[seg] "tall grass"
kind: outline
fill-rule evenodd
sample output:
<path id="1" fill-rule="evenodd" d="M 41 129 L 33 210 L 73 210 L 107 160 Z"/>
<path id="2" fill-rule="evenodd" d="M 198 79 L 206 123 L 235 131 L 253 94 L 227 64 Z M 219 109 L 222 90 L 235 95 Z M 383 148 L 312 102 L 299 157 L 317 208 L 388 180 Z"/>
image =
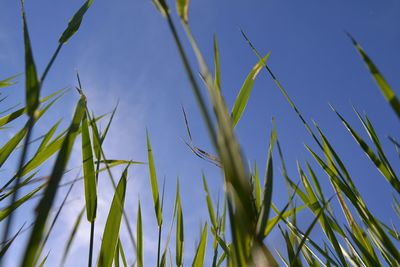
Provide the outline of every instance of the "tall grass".
<path id="1" fill-rule="evenodd" d="M 165 0 L 152 0 L 169 27 L 215 151 L 216 157 L 197 147 L 193 143 L 185 110 L 184 114 L 190 140 L 189 146 L 196 155 L 213 163 L 221 169 L 224 185 L 224 196 L 217 204 L 212 201 L 205 174 L 202 179 L 209 218 L 202 226 L 195 251 L 185 251 L 185 219 L 178 179 L 173 214 L 169 230 L 165 228 L 164 200 L 164 185 L 160 193 L 156 171 L 156 161 L 152 150 L 150 137 L 147 133 L 148 164 L 155 218 L 158 228 L 157 253 L 157 266 L 205 266 L 207 261 L 216 266 L 400 266 L 399 234 L 395 226 L 387 225 L 370 210 L 355 184 L 347 166 L 317 123 L 310 125 L 267 63 L 269 55 L 261 56 L 249 37 L 242 32 L 257 61 L 244 82 L 231 109 L 227 105 L 221 92 L 219 51 L 217 39 L 214 40 L 214 70 L 210 70 L 191 30 L 188 16 L 189 0 L 176 0 L 177 13 L 186 37 L 190 42 L 192 50 L 186 51 L 169 6 Z M 37 122 L 62 95 L 64 90 L 40 99 L 40 93 L 45 79 L 63 46 L 78 30 L 93 1 L 88 0 L 77 11 L 60 37 L 59 44 L 40 78 L 37 73 L 29 36 L 28 25 L 22 0 L 22 14 L 25 54 L 26 107 L 16 110 L 5 110 L 7 114 L 0 118 L 0 125 L 2 129 L 15 120 L 24 121 L 23 114 L 29 115 L 23 128 L 0 148 L 0 168 L 13 163 L 7 160 L 13 154 L 17 154 L 18 144 L 23 143 L 15 174 L 2 184 L 0 221 L 4 221 L 0 257 L 0 264 L 4 266 L 6 256 L 13 253 L 13 244 L 25 232 L 29 234 L 20 266 L 44 266 L 51 252 L 44 254 L 43 249 L 74 184 L 84 187 L 85 205 L 77 217 L 63 251 L 62 264 L 67 260 L 71 246 L 84 215 L 91 225 L 87 259 L 82 259 L 82 265 L 114 266 L 125 265 L 145 266 L 142 212 L 140 200 L 137 209 L 137 218 L 133 221 L 127 217 L 125 210 L 129 203 L 125 203 L 129 166 L 141 162 L 107 159 L 103 144 L 117 109 L 112 112 L 104 132 L 100 132 L 96 122 L 105 117 L 92 115 L 87 106 L 87 100 L 78 75 L 77 79 L 79 99 L 69 127 L 54 137 L 60 122 L 49 127 L 47 133 L 37 140 L 41 143 L 35 147 L 31 145 L 32 132 Z M 235 133 L 235 128 L 245 111 L 255 78 L 264 71 L 274 82 L 317 145 L 317 151 L 306 145 L 306 149 L 315 163 L 298 164 L 298 178 L 289 177 L 276 126 L 271 131 L 264 174 L 260 174 L 258 166 L 247 167 L 247 160 L 241 152 L 240 143 Z M 395 170 L 386 153 L 372 123 L 366 115 L 355 112 L 369 139 L 365 139 L 339 112 L 332 107 L 338 118 L 371 162 L 393 189 L 393 206 L 398 218 L 400 214 L 398 195 L 400 191 L 400 182 Z M 94 236 L 98 198 L 98 174 L 105 171 L 115 191 L 104 228 L 99 251 L 94 251 Z M 50 223 L 49 214 L 53 209 L 56 194 L 63 185 L 61 181 L 67 169 L 72 148 L 80 135 L 83 175 L 73 181 L 54 219 Z M 400 103 L 394 92 L 372 61 L 353 37 L 348 35 L 393 111 L 400 118 Z M 39 202 L 33 223 L 28 227 L 24 224 L 16 233 L 11 232 L 15 212 L 34 197 L 39 197 Z M 273 201 L 273 185 L 276 178 L 275 167 L 279 160 L 283 171 L 283 176 L 289 189 L 287 204 L 279 210 Z M 128 251 L 136 258 L 135 262 L 127 262 L 121 240 L 121 224 L 126 225 L 133 250 Z M 279 231 L 286 246 L 283 252 L 273 247 L 267 246 L 266 240 L 273 230 Z M 297 213 L 309 209 L 314 216 L 309 226 L 304 229 L 298 228 Z M 48 178 L 39 177 L 37 170 L 50 159 L 56 155 Z M 320 186 L 320 172 L 326 173 L 332 186 L 331 194 Z M 111 168 L 120 165 L 125 167 L 117 184 Z M 344 220 L 335 214 L 331 202 L 334 198 L 338 200 Z M 311 233 L 316 227 L 323 231 L 324 240 L 313 240 Z M 197 79 L 189 58 L 194 54 L 201 77 Z M 13 76 L 0 81 L 0 87 L 12 86 L 17 77 Z M 40 185 L 20 198 L 21 189 L 30 189 L 35 182 Z M 192 263 L 184 262 L 185 254 L 191 255 Z M 400 144 L 393 138 L 389 138 L 397 150 Z M 207 242 L 212 242 L 212 252 L 207 251 Z M 162 231 L 167 231 L 167 240 L 162 240 Z M 175 237 L 175 245 L 170 244 L 171 235 Z M 135 221 L 136 235 L 131 229 Z M 27 151 L 36 148 L 32 156 Z M 171 249 L 176 256 L 172 260 Z"/>

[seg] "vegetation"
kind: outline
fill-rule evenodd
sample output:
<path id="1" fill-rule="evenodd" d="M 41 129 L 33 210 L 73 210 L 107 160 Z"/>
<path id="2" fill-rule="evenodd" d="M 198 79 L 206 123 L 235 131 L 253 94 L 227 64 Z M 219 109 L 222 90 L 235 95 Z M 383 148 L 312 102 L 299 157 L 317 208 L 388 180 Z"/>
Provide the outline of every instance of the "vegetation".
<path id="1" fill-rule="evenodd" d="M 164 188 L 160 193 L 150 138 L 147 134 L 148 162 L 154 210 L 158 228 L 158 243 L 157 266 L 177 265 L 205 266 L 207 256 L 213 266 L 400 266 L 399 234 L 395 226 L 387 225 L 370 211 L 340 156 L 317 123 L 310 125 L 285 90 L 267 63 L 269 54 L 262 57 L 243 31 L 244 36 L 258 60 L 245 81 L 231 110 L 227 106 L 221 93 L 219 56 L 217 39 L 214 40 L 214 71 L 209 69 L 190 29 L 188 16 L 189 0 L 176 0 L 176 8 L 181 24 L 193 49 L 191 52 L 185 50 L 172 17 L 172 11 L 165 0 L 152 0 L 170 29 L 208 131 L 209 137 L 217 155 L 214 156 L 190 143 L 189 145 L 195 154 L 221 168 L 224 181 L 224 197 L 221 205 L 212 201 L 205 176 L 202 176 L 209 218 L 208 222 L 203 225 L 196 250 L 192 252 L 184 249 L 186 228 L 181 203 L 179 180 L 176 186 L 176 194 L 171 229 L 165 229 L 165 220 L 163 212 Z M 59 40 L 59 44 L 42 75 L 38 76 L 30 43 L 29 33 L 22 0 L 22 11 L 25 53 L 26 106 L 17 110 L 3 110 L 0 125 L 3 131 L 14 120 L 23 120 L 26 114 L 28 118 L 24 126 L 0 148 L 0 168 L 13 163 L 8 160 L 12 154 L 19 154 L 18 167 L 14 175 L 2 184 L 0 191 L 1 210 L 0 217 L 3 229 L 0 262 L 4 267 L 4 258 L 12 252 L 14 242 L 29 228 L 29 236 L 20 262 L 21 266 L 45 266 L 48 255 L 43 249 L 74 184 L 84 186 L 85 206 L 80 213 L 65 245 L 63 257 L 64 262 L 82 220 L 87 219 L 91 226 L 88 254 L 88 266 L 95 264 L 99 266 L 144 266 L 143 231 L 141 204 L 137 206 L 137 219 L 135 223 L 127 219 L 125 198 L 127 188 L 129 165 L 143 163 L 126 160 L 109 160 L 102 146 L 116 111 L 111 112 L 104 131 L 99 131 L 98 122 L 107 116 L 95 116 L 89 111 L 84 90 L 77 75 L 79 99 L 69 127 L 54 137 L 60 122 L 49 127 L 46 134 L 36 140 L 32 140 L 32 130 L 42 115 L 52 108 L 53 104 L 63 96 L 64 89 L 46 97 L 41 97 L 41 90 L 47 75 L 63 46 L 78 30 L 85 14 L 89 9 L 93 1 L 87 0 L 72 18 Z M 260 175 L 257 164 L 248 169 L 235 134 L 235 128 L 245 110 L 256 76 L 264 70 L 274 81 L 317 145 L 317 151 L 308 146 L 306 148 L 320 169 L 316 170 L 306 161 L 305 167 L 298 163 L 298 178 L 290 178 L 287 172 L 276 128 L 271 132 L 265 174 Z M 393 188 L 393 207 L 398 219 L 400 215 L 400 206 L 398 198 L 400 191 L 400 181 L 382 146 L 373 124 L 367 116 L 355 111 L 370 140 L 365 140 L 343 116 L 332 107 L 339 119 L 384 178 Z M 94 251 L 94 232 L 96 221 L 98 194 L 97 182 L 100 172 L 106 172 L 115 190 L 102 237 L 100 251 Z M 81 143 L 83 177 L 78 177 L 70 185 L 56 216 L 49 216 L 60 187 L 66 185 L 61 182 L 66 170 L 72 148 L 80 137 Z M 349 35 L 354 45 L 388 103 L 400 119 L 400 102 L 377 68 L 358 43 Z M 281 210 L 272 202 L 274 176 L 275 154 L 279 157 L 284 177 L 289 189 L 287 203 Z M 11 233 L 11 225 L 15 222 L 14 213 L 27 202 L 39 196 L 36 216 L 31 226 L 22 225 L 16 233 Z M 280 231 L 286 246 L 286 251 L 276 251 L 266 245 L 266 240 L 273 229 Z M 300 229 L 297 224 L 296 213 L 309 209 L 315 215 L 307 229 Z M 127 227 L 129 238 L 136 251 L 124 250 L 120 238 L 120 230 L 122 223 Z M 189 61 L 189 53 L 195 54 L 203 85 L 198 81 Z M 52 167 L 49 177 L 38 177 L 37 170 L 47 161 L 51 161 Z M 333 190 L 321 189 L 319 174 L 321 170 L 327 174 Z M 330 202 L 335 198 L 339 201 L 343 217 L 335 215 Z M 321 229 L 324 235 L 324 240 L 313 240 L 310 234 L 315 227 Z M 118 180 L 114 179 L 113 166 L 126 166 Z M 0 81 L 0 87 L 12 86 L 17 76 Z M 136 258 L 135 262 L 127 262 L 125 253 L 132 253 Z M 191 263 L 183 262 L 184 253 L 193 254 Z M 212 242 L 212 251 L 206 255 L 207 242 Z M 400 144 L 393 138 L 389 139 L 398 151 Z M 162 231 L 168 231 L 168 240 L 161 240 Z M 21 189 L 34 188 L 28 193 L 21 196 Z M 176 245 L 169 244 L 174 234 Z M 205 87 L 208 97 L 202 97 Z M 131 227 L 136 224 L 136 234 Z M 29 155 L 28 148 L 35 151 Z M 187 123 L 188 134 L 192 137 Z"/>

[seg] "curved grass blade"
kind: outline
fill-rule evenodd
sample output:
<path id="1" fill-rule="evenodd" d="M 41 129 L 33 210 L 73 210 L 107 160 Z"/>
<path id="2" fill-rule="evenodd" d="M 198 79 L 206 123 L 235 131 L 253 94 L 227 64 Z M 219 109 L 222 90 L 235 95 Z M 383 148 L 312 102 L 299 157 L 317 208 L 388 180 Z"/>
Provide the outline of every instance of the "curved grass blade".
<path id="1" fill-rule="evenodd" d="M 267 60 L 270 54 L 269 52 L 266 56 L 261 59 L 260 60 L 252 69 L 246 78 L 237 96 L 233 107 L 231 113 L 234 128 L 236 126 L 242 116 L 244 111 L 246 107 L 251 93 L 253 88 L 254 82 L 256 78 L 260 71 L 266 63 Z"/>
<path id="2" fill-rule="evenodd" d="M 115 192 L 107 219 L 103 235 L 102 243 L 101 245 L 98 266 L 103 267 L 111 267 L 114 257 L 115 250 L 117 246 L 122 216 L 125 198 L 127 179 L 128 165 L 123 172 L 122 176 L 118 184 Z"/>

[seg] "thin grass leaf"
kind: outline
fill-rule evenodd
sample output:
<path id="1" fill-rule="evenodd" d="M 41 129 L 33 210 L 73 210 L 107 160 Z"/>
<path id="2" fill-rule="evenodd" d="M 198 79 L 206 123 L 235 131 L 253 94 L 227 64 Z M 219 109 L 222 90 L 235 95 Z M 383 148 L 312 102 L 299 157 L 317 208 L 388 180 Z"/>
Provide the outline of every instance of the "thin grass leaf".
<path id="1" fill-rule="evenodd" d="M 126 190 L 128 165 L 123 172 L 114 195 L 111 205 L 104 230 L 100 251 L 98 266 L 103 267 L 111 267 L 114 257 L 115 250 L 117 246 L 124 204 L 125 200 L 125 196 Z"/>
<path id="2" fill-rule="evenodd" d="M 124 250 L 120 239 L 118 243 L 120 253 L 124 267 L 127 267 L 128 265 L 126 259 Z"/>
<path id="3" fill-rule="evenodd" d="M 183 214 L 181 204 L 179 188 L 179 183 L 177 183 L 177 187 L 176 208 L 177 219 L 176 230 L 176 266 L 181 267 L 179 266 L 183 266 L 183 259 L 184 239 L 184 225 Z"/>
<path id="4" fill-rule="evenodd" d="M 45 264 L 50 253 L 50 250 L 48 253 L 41 262 L 38 266 L 39 267 L 43 267 Z"/>
<path id="5" fill-rule="evenodd" d="M 61 262 L 63 266 L 64 265 L 73 241 L 75 238 L 76 234 L 81 222 L 83 216 L 85 211 L 85 206 L 78 215 L 73 226 L 72 230 L 66 243 Z"/>
<path id="6" fill-rule="evenodd" d="M 150 176 L 151 187 L 155 212 L 157 219 L 157 223 L 159 227 L 162 225 L 162 213 L 161 209 L 159 196 L 157 179 L 152 150 L 150 142 L 150 139 L 147 132 L 146 133 L 147 142 L 148 154 L 148 161 Z"/>
<path id="7" fill-rule="evenodd" d="M 196 252 L 192 265 L 192 267 L 203 267 L 204 263 L 205 256 L 206 250 L 207 238 L 208 228 L 207 223 L 206 223 L 201 234 L 201 236 L 199 244 L 197 248 Z"/>
<path id="8" fill-rule="evenodd" d="M 94 167 L 92 147 L 92 143 L 90 139 L 90 136 L 86 112 L 83 117 L 82 124 L 82 161 L 84 177 L 84 184 L 85 196 L 86 210 L 87 220 L 91 223 L 95 221 L 96 216 L 97 204 L 97 188 Z"/>
<path id="9" fill-rule="evenodd" d="M 347 33 L 353 44 L 360 55 L 366 64 L 375 81 L 380 89 L 382 93 L 387 101 L 391 106 L 394 112 L 397 114 L 398 118 L 400 118 L 400 102 L 392 89 L 388 83 L 375 65 L 365 52 L 357 41 L 348 33 Z"/>
<path id="10" fill-rule="evenodd" d="M 246 107 L 251 93 L 253 88 L 254 82 L 256 78 L 260 71 L 266 63 L 267 60 L 270 54 L 269 52 L 265 57 L 264 57 L 255 65 L 254 66 L 246 78 L 237 96 L 231 112 L 231 114 L 233 122 L 233 126 L 236 126 L 242 116 L 244 111 Z"/>
<path id="11" fill-rule="evenodd" d="M 73 16 L 70 20 L 67 27 L 60 37 L 59 42 L 61 44 L 65 44 L 78 30 L 81 24 L 83 18 L 85 14 L 94 1 L 92 0 L 87 0 Z"/>
<path id="12" fill-rule="evenodd" d="M 258 217 L 256 229 L 257 237 L 262 244 L 264 237 L 264 233 L 268 222 L 271 205 L 272 198 L 273 182 L 273 167 L 272 154 L 274 146 L 276 139 L 276 130 L 275 127 L 271 133 L 266 166 L 265 179 L 264 190 L 263 201 L 261 206 L 261 210 Z"/>
<path id="13" fill-rule="evenodd" d="M 368 145 L 351 126 L 342 116 L 341 114 L 332 107 L 333 110 L 337 115 L 348 130 L 359 145 L 369 158 L 374 164 L 380 172 L 389 182 L 395 189 L 399 194 L 400 192 L 400 182 L 393 174 L 388 168 L 379 158 L 375 153 Z"/>
<path id="14" fill-rule="evenodd" d="M 4 220 L 6 218 L 16 209 L 30 199 L 38 192 L 46 186 L 45 184 L 42 185 L 36 188 L 29 193 L 17 200 L 15 202 L 8 206 L 0 210 L 0 221 Z"/>
<path id="15" fill-rule="evenodd" d="M 0 80 L 0 88 L 8 87 L 12 85 L 16 84 L 15 79 L 15 78 L 19 76 L 19 74 L 12 76 L 2 80 Z"/>
<path id="16" fill-rule="evenodd" d="M 25 57 L 25 78 L 26 96 L 26 100 L 27 114 L 31 117 L 33 117 L 35 111 L 39 105 L 40 85 L 32 52 L 26 18 L 24 7 L 24 3 L 22 0 L 22 9 L 23 29 L 24 35 Z"/>
<path id="17" fill-rule="evenodd" d="M 217 229 L 217 223 L 213 206 L 210 194 L 208 188 L 206 179 L 203 172 L 202 176 L 203 184 L 206 195 L 206 199 L 208 211 L 211 223 L 213 228 L 216 229 Z"/>
<path id="18" fill-rule="evenodd" d="M 143 267 L 143 236 L 142 221 L 141 208 L 140 204 L 140 200 L 139 199 L 138 205 L 137 224 L 137 231 L 136 240 L 137 244 L 136 255 L 137 267 Z"/>
<path id="19" fill-rule="evenodd" d="M 221 80 L 220 61 L 219 52 L 217 36 L 215 34 L 213 39 L 214 43 L 214 70 L 215 68 L 214 75 L 214 85 L 217 90 L 220 90 L 221 88 Z"/>
<path id="20" fill-rule="evenodd" d="M 7 241 L 6 243 L 1 245 L 0 255 L 0 259 L 2 258 L 14 241 L 18 236 L 21 232 L 25 225 L 25 223 L 24 223 L 14 236 Z"/>

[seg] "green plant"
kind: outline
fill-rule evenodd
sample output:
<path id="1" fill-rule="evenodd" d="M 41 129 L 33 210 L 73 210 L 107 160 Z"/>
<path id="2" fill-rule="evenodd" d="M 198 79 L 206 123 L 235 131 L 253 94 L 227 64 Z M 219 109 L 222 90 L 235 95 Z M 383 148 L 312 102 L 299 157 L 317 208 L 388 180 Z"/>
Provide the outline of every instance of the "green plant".
<path id="1" fill-rule="evenodd" d="M 202 177 L 209 222 L 203 223 L 196 251 L 192 253 L 192 266 L 204 266 L 206 261 L 207 240 L 213 238 L 211 266 L 278 266 L 278 257 L 285 266 L 400 266 L 399 235 L 396 228 L 385 224 L 371 212 L 356 186 L 348 169 L 318 124 L 310 125 L 304 117 L 267 63 L 269 55 L 261 56 L 246 34 L 242 32 L 245 39 L 257 57 L 257 62 L 246 78 L 231 110 L 227 106 L 221 92 L 218 41 L 214 38 L 214 72 L 210 71 L 191 31 L 188 18 L 189 0 L 176 0 L 177 12 L 183 28 L 193 50 L 204 86 L 197 80 L 166 1 L 162 0 L 152 1 L 165 19 L 173 37 L 217 156 L 196 147 L 193 143 L 185 111 L 183 111 L 190 141 L 189 146 L 195 154 L 213 163 L 223 171 L 224 189 L 223 204 L 213 203 L 205 175 Z M 5 221 L 0 257 L 1 262 L 11 246 L 26 227 L 24 225 L 12 236 L 10 232 L 14 212 L 22 205 L 36 196 L 40 196 L 37 212 L 20 266 L 44 266 L 49 254 L 43 255 L 43 249 L 74 184 L 83 181 L 85 196 L 85 206 L 79 214 L 66 244 L 63 256 L 64 263 L 84 214 L 91 225 L 90 242 L 88 249 L 88 266 L 93 265 L 94 245 L 94 233 L 97 210 L 99 173 L 105 171 L 115 191 L 107 218 L 97 262 L 98 266 L 119 266 L 121 259 L 124 266 L 128 265 L 120 238 L 120 224 L 125 224 L 133 248 L 137 266 L 144 266 L 142 211 L 140 201 L 138 205 L 135 236 L 125 211 L 129 165 L 143 162 L 107 159 L 103 145 L 116 112 L 115 107 L 102 133 L 96 123 L 105 116 L 96 117 L 89 110 L 79 76 L 77 76 L 79 98 L 70 126 L 54 137 L 60 122 L 55 123 L 43 136 L 36 141 L 40 143 L 32 157 L 26 160 L 28 147 L 32 147 L 31 132 L 36 123 L 63 94 L 64 90 L 40 99 L 41 88 L 53 63 L 62 47 L 78 30 L 84 15 L 94 1 L 87 0 L 72 18 L 59 40 L 59 44 L 40 79 L 38 79 L 30 43 L 23 2 L 22 6 L 25 52 L 26 107 L 13 111 L 6 110 L 7 114 L 0 118 L 0 128 L 27 114 L 28 120 L 23 128 L 0 149 L 0 168 L 6 163 L 11 154 L 16 152 L 19 144 L 24 139 L 16 173 L 0 189 L 0 201 L 10 203 L 0 210 L 0 220 Z M 248 169 L 235 134 L 235 127 L 239 122 L 246 107 L 256 78 L 263 69 L 274 81 L 317 145 L 318 152 L 306 145 L 307 150 L 319 169 L 315 169 L 311 163 L 305 161 L 305 168 L 298 162 L 298 179 L 289 178 L 275 124 L 271 131 L 264 176 L 260 177 L 257 164 Z M 165 183 L 160 194 L 155 162 L 149 135 L 147 135 L 148 163 L 153 203 L 158 229 L 157 256 L 157 266 L 184 265 L 185 224 L 179 181 L 177 181 L 173 215 L 164 246 L 161 239 L 165 219 L 163 214 Z M 352 136 L 396 193 L 393 203 L 398 217 L 400 208 L 398 200 L 400 181 L 382 146 L 374 127 L 368 117 L 355 112 L 371 141 L 366 141 L 346 120 L 339 112 L 332 108 Z M 62 185 L 61 180 L 66 171 L 72 148 L 80 134 L 81 142 L 83 177 L 78 176 L 71 184 L 68 191 L 52 222 L 49 221 L 49 213 L 53 206 L 56 194 Z M 359 44 L 349 35 L 384 96 L 400 118 L 400 104 L 394 92 Z M 272 200 L 273 192 L 275 153 L 279 157 L 284 178 L 289 188 L 287 204 L 279 210 Z M 283 252 L 275 252 L 264 242 L 273 230 L 280 231 L 286 246 L 285 256 Z M 305 230 L 298 227 L 296 214 L 308 208 L 315 217 Z M 57 153 L 49 178 L 38 177 L 36 170 Z M 323 171 L 328 177 L 333 189 L 330 193 L 320 187 L 320 176 Z M 334 197 L 338 199 L 345 221 L 335 214 L 330 202 Z M 118 183 L 116 183 L 111 167 L 125 165 Z M 320 228 L 325 236 L 322 242 L 313 239 L 311 233 L 316 227 Z M 175 261 L 171 257 L 169 239 L 175 234 Z M 37 181 L 41 184 L 20 198 L 19 190 L 29 188 Z M 12 86 L 16 76 L 0 81 L 0 87 Z M 203 86 L 208 94 L 208 100 L 202 96 Z M 397 150 L 400 146 L 395 139 L 390 138 Z M 295 205 L 294 198 L 299 200 L 302 205 Z M 209 101 L 212 107 L 212 112 L 206 107 Z"/>

